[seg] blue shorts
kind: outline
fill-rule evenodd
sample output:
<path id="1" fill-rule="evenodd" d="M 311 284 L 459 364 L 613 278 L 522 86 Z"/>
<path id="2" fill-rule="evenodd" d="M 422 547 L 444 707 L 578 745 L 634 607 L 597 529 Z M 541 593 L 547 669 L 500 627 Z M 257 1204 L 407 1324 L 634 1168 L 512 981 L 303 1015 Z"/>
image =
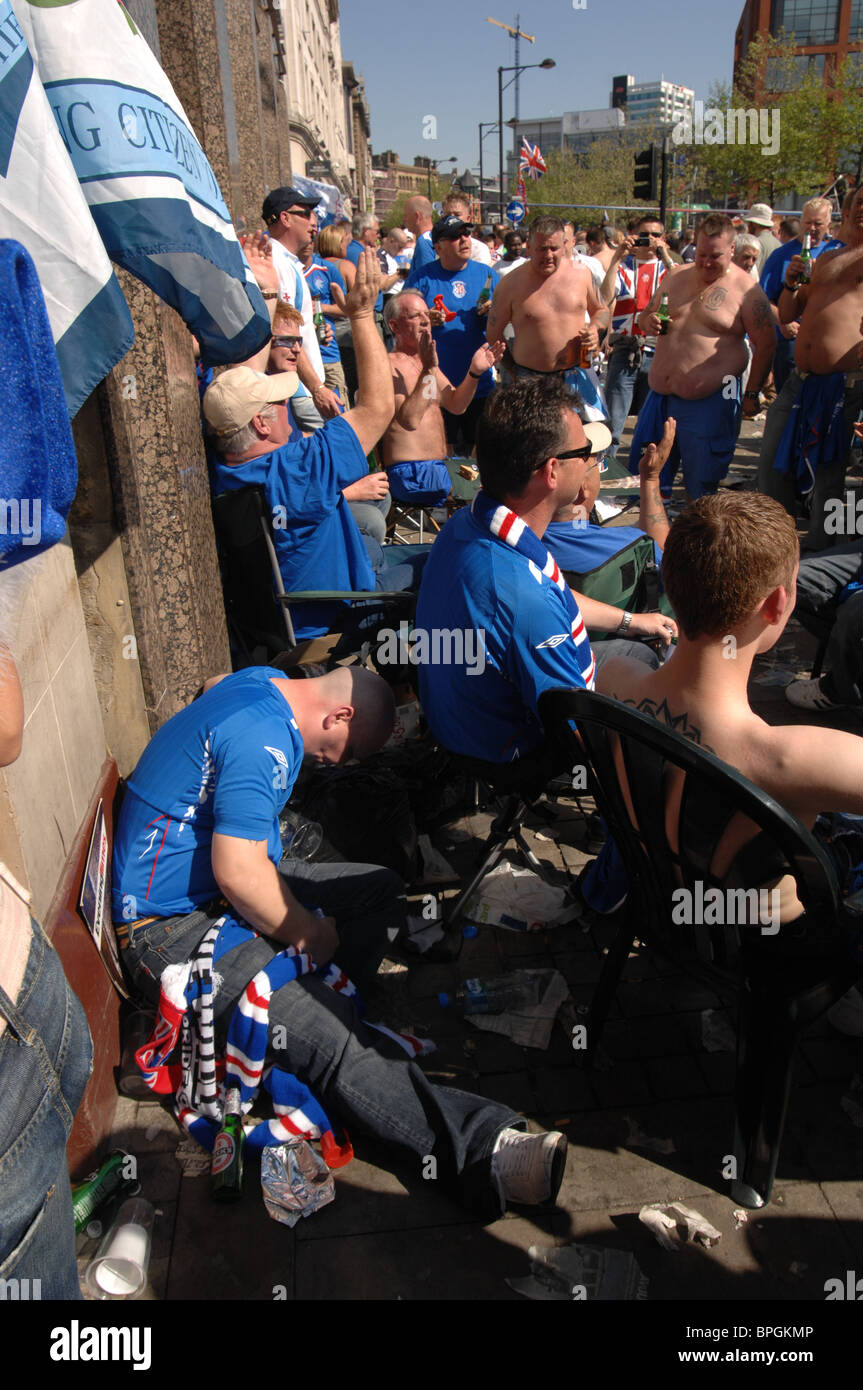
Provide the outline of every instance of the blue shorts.
<path id="1" fill-rule="evenodd" d="M 389 480 L 391 492 L 396 501 L 419 507 L 443 505 L 451 491 L 451 480 L 446 464 L 439 459 L 426 461 L 402 462 L 388 466 L 386 470 Z"/>
<path id="2" fill-rule="evenodd" d="M 667 417 L 675 418 L 677 427 L 675 444 L 660 477 L 660 488 L 664 498 L 669 498 L 678 466 L 682 463 L 685 488 L 690 499 L 717 492 L 720 481 L 726 476 L 735 451 L 741 405 L 740 378 L 734 378 L 733 395 L 729 400 L 725 386 L 704 399 L 686 400 L 673 395 L 660 394 L 651 389 L 639 413 L 629 456 L 629 470 L 634 475 L 638 474 L 641 455 L 650 442 L 660 442 Z"/>

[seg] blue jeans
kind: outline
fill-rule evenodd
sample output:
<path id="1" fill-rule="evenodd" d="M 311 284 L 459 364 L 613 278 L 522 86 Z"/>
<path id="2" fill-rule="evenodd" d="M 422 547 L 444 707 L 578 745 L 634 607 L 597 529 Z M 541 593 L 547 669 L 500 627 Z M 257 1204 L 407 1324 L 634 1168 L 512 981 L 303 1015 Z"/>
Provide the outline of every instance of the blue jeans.
<path id="1" fill-rule="evenodd" d="M 0 1041 L 0 1279 L 41 1279 L 41 1299 L 81 1299 L 77 1275 L 73 1215 L 65 1146 L 92 1067 L 92 1046 L 84 1010 L 70 989 L 59 958 L 39 925 L 33 922 L 30 950 L 21 987 L 15 1003 L 0 989 L 0 1012 L 8 1023 Z"/>
<path id="2" fill-rule="evenodd" d="M 391 498 L 388 493 L 384 498 L 374 501 L 357 501 L 347 503 L 358 528 L 363 535 L 371 538 L 380 546 L 384 545 L 386 537 L 386 520 L 391 504 Z"/>
<path id="3" fill-rule="evenodd" d="M 609 412 L 609 422 L 612 433 L 612 445 L 607 455 L 610 459 L 616 456 L 623 431 L 629 414 L 638 412 L 648 393 L 648 376 L 653 360 L 653 353 L 639 355 L 639 365 L 629 366 L 631 346 L 626 344 L 614 346 L 609 357 L 605 387 L 605 394 Z"/>
<path id="4" fill-rule="evenodd" d="M 840 596 L 848 583 L 859 582 L 863 574 L 863 540 L 857 539 L 803 559 L 798 573 L 796 614 L 805 624 L 805 616 L 810 615 L 820 622 L 827 622 L 832 614 L 834 619 L 825 657 L 824 670 L 830 677 L 831 697 L 841 703 L 856 706 L 863 704 L 863 591 L 854 592 L 840 604 Z"/>
<path id="5" fill-rule="evenodd" d="M 419 1157 L 436 1156 L 439 1180 L 486 1221 L 501 1215 L 501 1200 L 490 1173 L 490 1156 L 499 1132 L 507 1126 L 524 1126 L 509 1108 L 475 1095 L 433 1084 L 399 1046 L 361 1023 L 353 1003 L 311 975 L 290 983 L 272 995 L 269 1026 L 284 1028 L 285 1044 L 267 1058 L 296 1075 L 350 1134 L 365 1134 Z M 375 972 L 387 943 L 387 928 L 405 921 L 401 881 L 388 870 L 366 865 L 283 862 L 280 868 L 299 901 L 334 916 L 342 943 L 334 959 L 358 985 Z M 189 959 L 217 914 L 201 911 L 182 917 L 163 919 L 135 932 L 123 956 L 136 987 L 155 1003 L 158 996 L 158 981 L 164 966 Z M 213 1004 L 217 1042 L 223 1047 L 231 1015 L 244 987 L 281 947 L 264 936 L 229 951 L 217 964 L 223 982 Z"/>

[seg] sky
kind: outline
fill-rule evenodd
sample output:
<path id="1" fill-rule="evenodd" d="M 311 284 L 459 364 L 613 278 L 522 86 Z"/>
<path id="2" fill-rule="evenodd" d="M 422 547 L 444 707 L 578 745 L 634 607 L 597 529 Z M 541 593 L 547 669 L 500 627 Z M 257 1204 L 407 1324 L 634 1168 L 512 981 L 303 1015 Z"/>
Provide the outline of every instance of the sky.
<path id="1" fill-rule="evenodd" d="M 459 171 L 479 165 L 478 123 L 497 121 L 497 67 L 515 65 L 513 38 L 485 20 L 488 15 L 515 27 L 516 11 L 503 9 L 499 0 L 340 0 L 340 30 L 343 55 L 364 78 L 370 110 L 373 152 L 394 149 L 407 164 L 420 154 L 439 160 L 450 171 L 449 156 L 456 156 Z M 538 63 L 548 56 L 558 64 L 554 70 L 527 71 L 521 75 L 520 116 L 560 115 L 563 111 L 608 107 L 612 76 L 630 72 L 638 83 L 664 78 L 694 89 L 697 99 L 706 99 L 711 82 L 731 80 L 734 34 L 743 9 L 743 0 L 688 0 L 585 0 L 575 9 L 575 0 L 523 0 L 519 12 L 521 30 L 536 37 L 533 44 L 521 40 L 520 63 Z M 486 134 L 484 159 L 488 173 L 497 169 L 496 135 Z M 504 93 L 504 122 L 514 114 L 514 87 Z M 435 117 L 437 139 L 423 138 L 433 128 L 425 117 Z"/>

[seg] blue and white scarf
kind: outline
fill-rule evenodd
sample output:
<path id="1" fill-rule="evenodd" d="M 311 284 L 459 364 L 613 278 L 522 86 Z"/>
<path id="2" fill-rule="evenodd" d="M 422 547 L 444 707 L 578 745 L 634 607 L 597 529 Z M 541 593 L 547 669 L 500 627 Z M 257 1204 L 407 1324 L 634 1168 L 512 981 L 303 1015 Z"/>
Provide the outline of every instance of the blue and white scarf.
<path id="1" fill-rule="evenodd" d="M 471 513 L 478 524 L 517 551 L 525 558 L 535 579 L 541 583 L 543 578 L 556 585 L 562 595 L 569 619 L 572 639 L 576 646 L 586 689 L 593 690 L 595 684 L 596 664 L 585 625 L 574 595 L 566 583 L 556 561 L 542 542 L 518 514 L 480 491 L 471 505 Z"/>

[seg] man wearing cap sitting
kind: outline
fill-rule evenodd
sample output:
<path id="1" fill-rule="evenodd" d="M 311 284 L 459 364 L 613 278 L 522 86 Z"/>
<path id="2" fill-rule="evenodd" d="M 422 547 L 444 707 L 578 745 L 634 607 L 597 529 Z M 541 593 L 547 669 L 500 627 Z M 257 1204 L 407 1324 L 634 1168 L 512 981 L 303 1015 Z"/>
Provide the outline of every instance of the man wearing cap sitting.
<path id="1" fill-rule="evenodd" d="M 373 307 L 381 283 L 377 258 L 367 250 L 359 260 L 354 286 L 345 302 L 353 330 L 360 386 L 360 403 L 344 415 L 332 420 L 310 437 L 290 444 L 292 425 L 284 403 L 295 391 L 296 375 L 287 371 L 268 376 L 250 366 L 232 368 L 221 374 L 204 395 L 203 411 L 215 435 L 217 462 L 213 481 L 217 492 L 234 491 L 253 484 L 263 488 L 273 519 L 273 540 L 286 590 L 374 590 L 399 591 L 416 588 L 425 555 L 400 564 L 400 548 L 380 546 L 360 534 L 341 490 L 367 474 L 367 456 L 393 415 L 393 389 L 387 354 L 375 325 Z M 298 639 L 324 635 L 339 621 L 339 605 L 293 605 L 292 615 Z"/>
<path id="2" fill-rule="evenodd" d="M 297 374 L 320 417 L 331 418 L 340 413 L 340 404 L 336 395 L 324 382 L 324 369 L 313 320 L 311 295 L 298 254 L 312 244 L 317 231 L 315 212 L 319 199 L 305 195 L 289 185 L 271 191 L 263 201 L 262 214 L 272 245 L 272 257 L 279 281 L 279 296 L 295 307 L 303 316 L 303 349 L 297 367 Z M 304 416 L 302 410 L 302 391 L 294 409 L 306 427 L 316 428 L 320 420 L 314 414 L 309 418 Z"/>
<path id="3" fill-rule="evenodd" d="M 405 290 L 412 289 L 421 295 L 429 309 L 434 341 L 441 370 L 450 383 L 462 383 L 467 375 L 474 355 L 486 342 L 485 325 L 491 297 L 500 279 L 496 271 L 471 259 L 473 225 L 454 214 L 447 214 L 434 225 L 431 236 L 437 259 L 417 270 L 413 266 L 405 284 Z M 477 421 L 495 384 L 490 369 L 478 377 L 475 397 L 460 415 L 443 408 L 447 442 L 452 453 L 470 454 L 473 450 Z"/>

